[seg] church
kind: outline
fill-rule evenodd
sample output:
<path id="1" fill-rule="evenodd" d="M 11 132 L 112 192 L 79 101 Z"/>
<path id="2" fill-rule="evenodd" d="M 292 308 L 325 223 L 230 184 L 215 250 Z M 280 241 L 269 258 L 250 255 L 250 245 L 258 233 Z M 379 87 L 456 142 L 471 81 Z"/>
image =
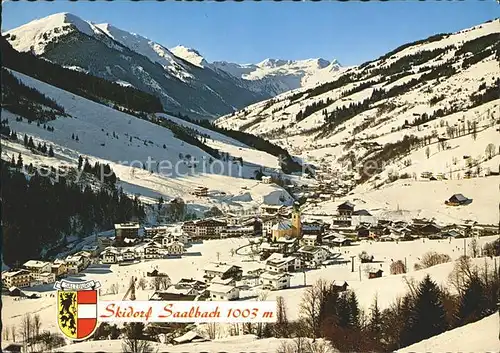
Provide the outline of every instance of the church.
<path id="1" fill-rule="evenodd" d="M 301 238 L 302 234 L 301 214 L 300 213 L 299 206 L 296 202 L 293 207 L 292 216 L 291 221 L 279 218 L 277 223 L 272 227 L 272 241 L 274 242 L 281 238 L 287 238 L 285 237 L 294 238 Z"/>

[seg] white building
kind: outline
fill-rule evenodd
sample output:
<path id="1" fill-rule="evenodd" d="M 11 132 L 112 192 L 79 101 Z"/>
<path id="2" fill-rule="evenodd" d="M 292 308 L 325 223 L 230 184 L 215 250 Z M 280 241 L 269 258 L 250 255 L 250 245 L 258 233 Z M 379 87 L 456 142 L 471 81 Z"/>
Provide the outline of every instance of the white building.
<path id="1" fill-rule="evenodd" d="M 265 184 L 271 184 L 271 182 L 272 178 L 269 176 L 262 176 L 262 182 Z"/>
<path id="2" fill-rule="evenodd" d="M 210 295 L 210 299 L 213 301 L 222 300 L 220 301 L 234 300 L 239 298 L 239 289 L 233 286 L 224 285 L 218 284 L 212 284 L 206 289 L 209 291 Z"/>
<path id="3" fill-rule="evenodd" d="M 42 261 L 34 260 L 30 260 L 25 263 L 24 263 L 23 267 L 28 270 L 33 274 L 51 272 L 51 263 Z"/>
<path id="4" fill-rule="evenodd" d="M 317 265 L 322 263 L 327 258 L 329 254 L 324 248 L 316 246 L 304 246 L 298 250 L 298 252 L 304 262 L 309 263 L 315 264 Z"/>
<path id="5" fill-rule="evenodd" d="M 184 252 L 184 244 L 180 242 L 176 241 L 175 241 L 166 245 L 166 248 L 168 252 L 168 254 L 173 255 L 182 255 Z"/>
<path id="6" fill-rule="evenodd" d="M 364 223 L 365 224 L 369 224 L 372 226 L 376 226 L 378 222 L 377 218 L 369 213 L 367 210 L 363 209 L 359 210 L 357 210 L 352 212 L 351 219 L 351 225 L 353 226 L 357 226 Z"/>
<path id="7" fill-rule="evenodd" d="M 307 246 L 315 246 L 317 241 L 317 235 L 303 235 L 302 239 L 301 240 L 302 245 Z"/>
<path id="8" fill-rule="evenodd" d="M 290 279 L 291 275 L 286 272 L 265 272 L 260 275 L 259 280 L 260 284 L 265 288 L 269 288 L 272 290 L 278 290 L 286 288 L 290 288 Z"/>
<path id="9" fill-rule="evenodd" d="M 108 247 L 100 254 L 101 262 L 104 264 L 114 264 L 118 262 L 118 258 L 119 252 L 113 247 Z"/>
<path id="10" fill-rule="evenodd" d="M 136 253 L 133 249 L 129 248 L 124 250 L 121 253 L 121 261 L 134 261 L 136 258 Z"/>
<path id="11" fill-rule="evenodd" d="M 266 261 L 265 270 L 271 272 L 286 272 L 295 271 L 301 268 L 301 262 L 300 258 L 293 256 L 285 256 L 280 253 L 272 253 Z"/>

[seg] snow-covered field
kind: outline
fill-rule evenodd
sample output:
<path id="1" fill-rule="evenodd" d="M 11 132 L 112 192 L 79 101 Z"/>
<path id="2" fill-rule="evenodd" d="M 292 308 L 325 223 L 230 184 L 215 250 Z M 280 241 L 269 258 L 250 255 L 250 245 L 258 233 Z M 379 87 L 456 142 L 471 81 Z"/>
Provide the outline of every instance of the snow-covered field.
<path id="1" fill-rule="evenodd" d="M 498 203 L 500 195 L 499 187 L 500 181 L 500 176 L 491 176 L 478 178 L 454 180 L 430 181 L 417 181 L 410 179 L 400 180 L 375 190 L 366 190 L 360 187 L 347 196 L 337 200 L 324 202 L 310 206 L 304 211 L 308 214 L 335 214 L 338 205 L 347 199 L 356 205 L 356 209 L 365 209 L 382 219 L 389 219 L 410 220 L 414 218 L 434 218 L 439 222 L 451 224 L 460 224 L 467 220 L 471 220 L 486 224 L 498 224 Z M 456 193 L 460 193 L 473 200 L 470 205 L 456 207 L 448 206 L 443 203 Z"/>
<path id="2" fill-rule="evenodd" d="M 413 271 L 413 266 L 426 251 L 435 251 L 448 254 L 454 260 L 464 253 L 464 239 L 450 241 L 446 240 L 417 240 L 410 242 L 372 242 L 364 241 L 357 245 L 341 248 L 342 256 L 349 261 L 351 256 L 355 256 L 355 272 L 351 272 L 351 264 L 334 265 L 306 272 L 306 284 L 310 285 L 319 279 L 333 280 L 338 284 L 348 281 L 349 287 L 357 293 L 361 307 L 368 309 L 377 295 L 380 308 L 387 307 L 396 297 L 405 293 L 407 289 L 403 275 L 389 275 L 390 260 L 406 260 L 409 270 L 406 276 L 421 280 L 427 272 L 440 284 L 447 285 L 447 278 L 453 267 L 453 263 L 438 265 L 425 270 Z M 99 269 L 89 268 L 80 276 L 69 279 L 86 280 L 93 279 L 102 282 L 101 300 L 121 300 L 126 291 L 131 276 L 145 277 L 145 273 L 155 268 L 168 274 L 174 284 L 182 278 L 195 278 L 202 279 L 204 267 L 211 262 L 222 261 L 241 266 L 245 272 L 264 267 L 264 264 L 241 255 L 231 256 L 231 249 L 236 249 L 249 243 L 246 238 L 227 239 L 206 241 L 202 244 L 195 244 L 188 249 L 188 254 L 179 259 L 165 259 L 146 261 L 138 264 L 126 266 L 113 265 Z M 57 332 L 56 307 L 56 298 L 51 296 L 56 291 L 46 287 L 40 299 L 18 301 L 11 297 L 2 297 L 3 302 L 2 319 L 4 325 L 19 325 L 24 314 L 31 312 L 40 314 L 43 329 Z M 293 320 L 300 316 L 299 304 L 305 290 L 303 273 L 294 273 L 291 282 L 292 288 L 268 293 L 268 300 L 273 300 L 279 295 L 285 299 L 288 317 Z M 360 271 L 357 255 L 364 250 L 374 255 L 376 263 L 363 264 Z M 371 267 L 376 269 L 380 268 L 385 272 L 382 278 L 368 279 L 364 269 Z M 137 290 L 137 300 L 147 300 L 153 294 L 153 290 Z M 242 291 L 239 297 L 243 298 L 258 294 L 262 291 L 258 288 Z M 118 294 L 105 294 L 112 285 L 118 285 L 119 290 Z M 479 239 L 479 245 L 495 240 L 497 235 Z M 484 263 L 485 259 L 476 259 L 475 263 L 479 265 Z M 491 264 L 493 259 L 487 259 Z"/>

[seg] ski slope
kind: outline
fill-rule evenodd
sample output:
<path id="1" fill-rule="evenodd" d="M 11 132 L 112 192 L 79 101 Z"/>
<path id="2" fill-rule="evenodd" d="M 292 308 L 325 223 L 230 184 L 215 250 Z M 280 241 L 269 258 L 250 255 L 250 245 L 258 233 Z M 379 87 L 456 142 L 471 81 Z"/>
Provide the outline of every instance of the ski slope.
<path id="1" fill-rule="evenodd" d="M 292 200 L 289 194 L 281 188 L 273 184 L 263 184 L 256 180 L 251 179 L 260 168 L 278 170 L 279 166 L 277 158 L 266 153 L 254 150 L 230 138 L 196 127 L 211 135 L 208 144 L 236 157 L 244 157 L 243 167 L 233 161 L 209 163 L 212 157 L 200 149 L 176 138 L 170 130 L 75 95 L 19 73 L 13 72 L 23 83 L 38 90 L 64 107 L 69 117 L 61 117 L 46 124 L 54 128 L 54 132 L 50 132 L 32 123 L 14 121 L 16 116 L 3 109 L 3 118 L 9 119 L 9 125 L 21 138 L 21 144 L 2 140 L 2 158 L 9 160 L 20 153 L 26 163 L 53 165 L 66 164 L 76 166 L 79 155 L 88 156 L 91 162 L 98 161 L 109 164 L 115 172 L 124 191 L 134 194 L 138 194 L 148 201 L 154 201 L 161 196 L 167 200 L 179 196 L 201 212 L 209 207 L 216 206 L 221 207 L 254 208 L 264 202 L 289 204 Z M 22 146 L 22 137 L 25 133 L 33 137 L 35 144 L 39 142 L 53 145 L 56 159 L 33 154 Z M 195 186 L 207 186 L 211 191 L 211 197 L 204 199 L 196 198 L 190 194 Z M 152 172 L 142 169 L 142 164 L 147 163 L 149 157 Z M 172 117 L 165 117 L 178 123 L 189 124 Z M 79 137 L 78 141 L 71 138 L 73 134 Z"/>

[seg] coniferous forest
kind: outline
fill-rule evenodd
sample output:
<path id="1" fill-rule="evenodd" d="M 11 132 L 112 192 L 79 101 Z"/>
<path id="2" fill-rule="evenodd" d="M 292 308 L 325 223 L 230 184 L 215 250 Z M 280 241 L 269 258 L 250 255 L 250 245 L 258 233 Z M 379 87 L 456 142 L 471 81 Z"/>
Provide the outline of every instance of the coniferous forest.
<path id="1" fill-rule="evenodd" d="M 8 265 L 19 265 L 29 259 L 40 258 L 40 254 L 58 245 L 64 245 L 65 235 L 76 234 L 88 236 L 94 232 L 112 228 L 113 223 L 127 221 L 134 218 L 141 219 L 145 216 L 143 207 L 137 199 L 133 199 L 125 195 L 121 189 L 110 188 L 109 184 L 92 187 L 90 183 L 82 186 L 62 176 L 55 180 L 44 172 L 39 172 L 30 165 L 25 166 L 19 155 L 17 161 L 6 162 L 2 160 L 1 165 L 3 239 L 2 248 L 4 262 Z M 21 168 L 25 169 L 31 177 L 23 173 Z"/>

